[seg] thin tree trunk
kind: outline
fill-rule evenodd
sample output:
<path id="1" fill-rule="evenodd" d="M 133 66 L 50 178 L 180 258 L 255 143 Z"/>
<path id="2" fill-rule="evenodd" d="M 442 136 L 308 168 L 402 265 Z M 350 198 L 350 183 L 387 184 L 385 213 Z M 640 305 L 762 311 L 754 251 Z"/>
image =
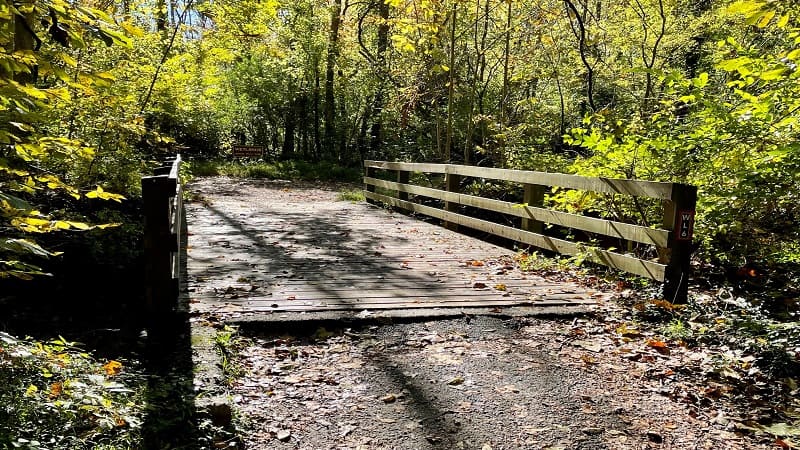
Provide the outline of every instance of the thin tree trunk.
<path id="1" fill-rule="evenodd" d="M 451 15 L 450 45 L 449 66 L 449 72 L 447 114 L 447 119 L 445 143 L 445 160 L 451 163 L 451 158 L 453 130 L 453 107 L 454 87 L 455 79 L 454 75 L 455 69 L 455 36 L 457 17 L 457 4 L 454 2 L 452 6 Z"/>
<path id="2" fill-rule="evenodd" d="M 510 66 L 510 43 L 512 19 L 512 1 L 507 1 L 507 12 L 504 48 L 503 77 L 500 111 L 500 124 L 503 135 L 507 126 L 507 113 L 509 96 Z M 501 139 L 499 162 L 501 167 L 505 167 L 506 155 L 505 157 L 506 138 Z"/>
<path id="3" fill-rule="evenodd" d="M 373 120 L 370 130 L 370 150 L 372 155 L 375 156 L 379 154 L 382 144 L 382 131 L 384 96 L 384 92 L 388 77 L 388 70 L 386 57 L 386 53 L 388 49 L 389 33 L 389 27 L 388 23 L 389 15 L 389 4 L 382 0 L 377 0 L 378 4 L 378 10 L 381 21 L 378 27 L 376 59 L 377 64 L 378 84 L 371 109 Z"/>
<path id="4" fill-rule="evenodd" d="M 325 127 L 324 144 L 326 156 L 332 156 L 335 152 L 335 136 L 337 131 L 336 120 L 336 112 L 334 86 L 335 76 L 335 66 L 338 55 L 339 30 L 341 22 L 341 18 L 345 0 L 338 0 L 331 8 L 331 15 L 326 64 L 325 93 L 325 103 L 324 108 Z"/>

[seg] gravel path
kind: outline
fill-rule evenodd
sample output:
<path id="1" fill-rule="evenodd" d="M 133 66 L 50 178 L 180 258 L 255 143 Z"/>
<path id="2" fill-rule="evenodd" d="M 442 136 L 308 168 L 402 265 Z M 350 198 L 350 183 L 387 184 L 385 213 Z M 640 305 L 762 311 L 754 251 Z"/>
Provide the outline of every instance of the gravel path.
<path id="1" fill-rule="evenodd" d="M 479 317 L 367 327 L 362 329 L 316 330 L 312 336 L 258 336 L 242 351 L 240 361 L 245 375 L 234 383 L 233 398 L 245 422 L 247 449 L 726 449 L 772 448 L 749 437 L 733 432 L 716 407 L 698 408 L 673 397 L 669 366 L 680 364 L 680 355 L 665 356 L 652 348 L 610 349 L 597 323 L 524 320 L 504 321 L 498 318 Z"/>

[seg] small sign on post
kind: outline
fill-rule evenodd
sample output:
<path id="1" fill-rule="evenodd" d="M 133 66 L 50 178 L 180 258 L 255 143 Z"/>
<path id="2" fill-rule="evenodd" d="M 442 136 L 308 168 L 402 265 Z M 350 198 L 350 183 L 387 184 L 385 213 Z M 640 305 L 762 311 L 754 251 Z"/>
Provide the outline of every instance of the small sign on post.
<path id="1" fill-rule="evenodd" d="M 250 146 L 238 145 L 233 147 L 233 157 L 238 158 L 262 158 L 264 151 L 264 146 Z"/>
<path id="2" fill-rule="evenodd" d="M 676 239 L 683 241 L 691 241 L 693 236 L 693 231 L 695 211 L 693 210 L 678 210 L 677 221 L 678 219 Z"/>

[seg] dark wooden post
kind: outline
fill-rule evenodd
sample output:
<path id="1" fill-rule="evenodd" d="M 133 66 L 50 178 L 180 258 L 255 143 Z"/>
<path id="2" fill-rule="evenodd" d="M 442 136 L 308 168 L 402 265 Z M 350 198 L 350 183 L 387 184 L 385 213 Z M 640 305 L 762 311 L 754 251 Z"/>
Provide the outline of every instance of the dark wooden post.
<path id="1" fill-rule="evenodd" d="M 409 180 L 410 172 L 402 170 L 397 170 L 397 183 L 408 184 Z M 401 200 L 409 201 L 409 193 L 401 191 L 397 190 L 397 197 Z"/>
<path id="2" fill-rule="evenodd" d="M 524 186 L 523 202 L 529 206 L 534 207 L 542 207 L 543 205 L 545 191 L 544 186 L 526 183 Z M 539 234 L 543 234 L 543 224 L 541 221 L 531 218 L 522 218 L 521 229 Z"/>
<path id="3" fill-rule="evenodd" d="M 180 156 L 167 165 L 153 170 L 156 175 L 141 178 L 144 215 L 145 299 L 145 310 L 147 330 L 157 335 L 164 331 L 176 311 L 180 288 L 180 245 L 182 221 L 182 195 L 179 177 Z"/>
<path id="4" fill-rule="evenodd" d="M 175 181 L 166 176 L 142 177 L 142 192 L 144 207 L 144 230 L 146 305 L 146 313 L 151 317 L 155 314 L 160 314 L 168 310 L 177 296 L 176 287 L 172 279 L 172 252 L 175 246 L 175 242 L 170 221 L 171 197 L 175 195 L 177 186 Z"/>
<path id="5" fill-rule="evenodd" d="M 664 221 L 663 225 L 665 229 L 671 230 L 669 241 L 669 249 L 670 257 L 665 274 L 665 281 L 663 292 L 665 300 L 678 304 L 686 303 L 688 299 L 688 285 L 691 272 L 690 260 L 695 217 L 695 212 L 697 197 L 697 187 L 677 183 L 673 185 L 671 199 L 665 202 Z"/>
<path id="6" fill-rule="evenodd" d="M 365 178 L 375 178 L 376 172 L 376 168 L 367 166 L 365 168 Z M 375 191 L 375 185 L 365 183 L 365 189 L 367 192 L 374 193 Z M 376 202 L 370 198 L 366 198 L 367 203 L 372 204 L 376 204 Z"/>
<path id="7" fill-rule="evenodd" d="M 445 188 L 447 192 L 459 193 L 460 189 L 461 176 L 456 174 L 446 173 L 445 176 Z M 458 203 L 454 202 L 445 201 L 444 206 L 444 210 L 451 212 L 457 212 L 458 208 Z M 447 228 L 454 231 L 458 230 L 458 224 L 453 222 L 444 221 L 443 225 Z"/>

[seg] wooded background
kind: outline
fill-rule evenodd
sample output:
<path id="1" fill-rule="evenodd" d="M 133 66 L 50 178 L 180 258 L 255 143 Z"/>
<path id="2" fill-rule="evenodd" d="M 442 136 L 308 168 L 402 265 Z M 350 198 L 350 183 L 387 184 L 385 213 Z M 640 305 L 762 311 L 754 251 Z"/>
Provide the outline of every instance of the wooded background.
<path id="1" fill-rule="evenodd" d="M 687 183 L 700 187 L 696 233 L 702 258 L 755 279 L 766 266 L 796 282 L 800 251 L 797 222 L 800 217 L 800 147 L 797 142 L 800 95 L 797 66 L 800 50 L 796 2 L 652 0 L 543 0 L 539 1 L 459 0 L 294 0 L 120 0 L 1 0 L 0 9 L 0 205 L 8 238 L 0 246 L 0 275 L 27 277 L 39 271 L 23 254 L 40 258 L 51 253 L 24 236 L 61 229 L 87 229 L 94 223 L 116 222 L 112 214 L 92 217 L 94 199 L 138 198 L 140 173 L 159 156 L 180 151 L 192 158 L 226 156 L 234 145 L 264 145 L 268 158 L 322 160 L 356 166 L 365 159 L 443 162 Z M 604 195 L 567 190 L 549 192 L 545 200 L 557 209 L 619 219 L 635 218 L 648 224 L 648 207 Z M 484 183 L 468 189 L 503 191 L 503 187 Z"/>

